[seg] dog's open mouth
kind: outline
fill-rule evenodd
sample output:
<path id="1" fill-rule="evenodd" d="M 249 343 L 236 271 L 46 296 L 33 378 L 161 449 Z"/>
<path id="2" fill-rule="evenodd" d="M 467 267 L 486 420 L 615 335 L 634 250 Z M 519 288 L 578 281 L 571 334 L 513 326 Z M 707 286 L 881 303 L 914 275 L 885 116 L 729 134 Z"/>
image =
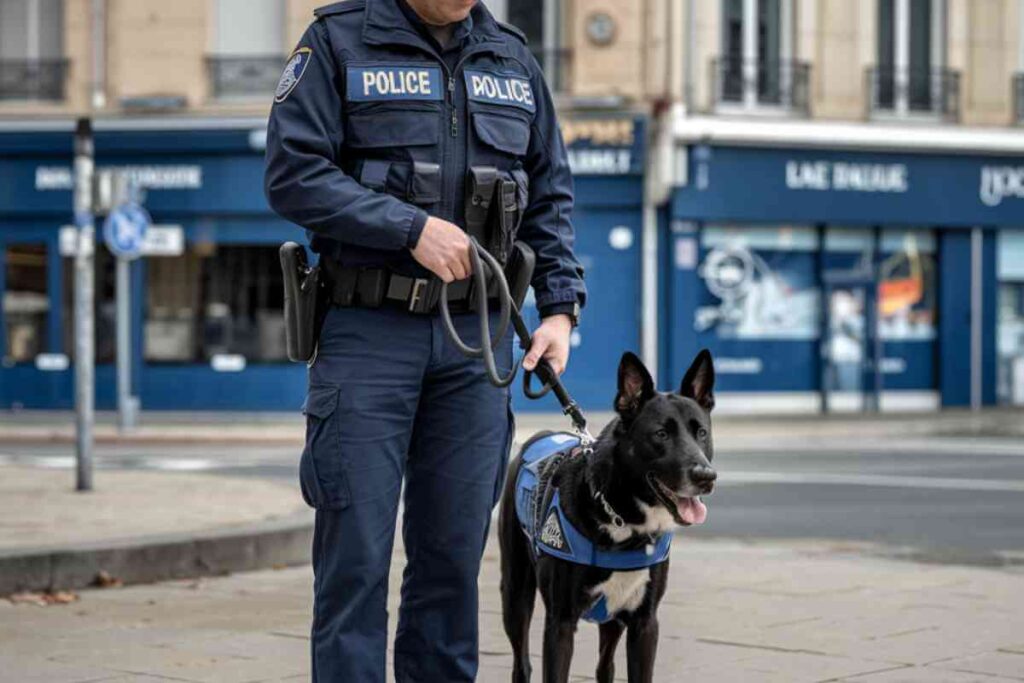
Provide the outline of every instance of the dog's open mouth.
<path id="1" fill-rule="evenodd" d="M 659 501 L 669 512 L 678 524 L 686 526 L 701 524 L 707 519 L 707 507 L 698 496 L 687 497 L 678 495 L 651 474 L 647 474 L 647 479 Z"/>

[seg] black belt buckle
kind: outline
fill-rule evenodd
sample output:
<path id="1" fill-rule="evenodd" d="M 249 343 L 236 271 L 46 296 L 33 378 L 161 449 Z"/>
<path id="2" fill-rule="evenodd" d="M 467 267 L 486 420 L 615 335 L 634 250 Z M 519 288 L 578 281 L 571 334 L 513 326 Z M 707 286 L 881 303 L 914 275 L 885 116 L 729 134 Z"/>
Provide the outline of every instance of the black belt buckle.
<path id="1" fill-rule="evenodd" d="M 408 312 L 416 314 L 427 314 L 433 312 L 439 301 L 441 289 L 441 281 L 437 278 L 417 278 L 413 280 L 408 301 Z"/>

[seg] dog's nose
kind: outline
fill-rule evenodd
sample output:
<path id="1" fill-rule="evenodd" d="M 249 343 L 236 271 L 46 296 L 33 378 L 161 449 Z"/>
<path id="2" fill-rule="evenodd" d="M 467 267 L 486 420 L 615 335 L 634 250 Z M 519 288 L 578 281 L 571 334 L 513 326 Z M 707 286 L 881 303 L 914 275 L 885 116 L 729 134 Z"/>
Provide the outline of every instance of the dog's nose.
<path id="1" fill-rule="evenodd" d="M 689 470 L 688 475 L 691 482 L 695 485 L 706 490 L 710 490 L 717 477 L 716 471 L 710 467 L 703 465 L 696 465 Z"/>

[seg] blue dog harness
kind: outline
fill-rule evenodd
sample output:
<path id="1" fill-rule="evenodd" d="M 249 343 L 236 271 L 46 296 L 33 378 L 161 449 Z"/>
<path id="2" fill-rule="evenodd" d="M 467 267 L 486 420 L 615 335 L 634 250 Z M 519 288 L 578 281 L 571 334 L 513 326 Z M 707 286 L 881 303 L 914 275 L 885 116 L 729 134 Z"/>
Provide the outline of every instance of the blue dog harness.
<path id="1" fill-rule="evenodd" d="M 556 487 L 549 497 L 550 479 L 562 461 L 578 454 L 582 448 L 580 438 L 568 433 L 560 432 L 546 435 L 528 444 L 521 454 L 522 463 L 517 476 L 515 491 L 516 512 L 522 530 L 530 540 L 536 558 L 540 553 L 578 564 L 620 571 L 645 569 L 665 561 L 670 551 L 672 534 L 667 532 L 657 537 L 643 549 L 629 550 L 609 550 L 601 549 L 576 529 L 566 517 L 560 503 L 560 494 Z M 602 593 L 583 616 L 585 620 L 600 623 L 608 622 L 614 615 L 608 613 L 606 599 Z"/>

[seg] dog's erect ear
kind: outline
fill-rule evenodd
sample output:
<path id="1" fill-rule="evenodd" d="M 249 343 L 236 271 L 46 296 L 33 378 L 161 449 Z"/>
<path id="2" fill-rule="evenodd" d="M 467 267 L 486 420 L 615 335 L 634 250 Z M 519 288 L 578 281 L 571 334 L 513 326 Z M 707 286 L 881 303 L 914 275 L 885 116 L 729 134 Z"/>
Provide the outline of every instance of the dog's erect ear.
<path id="1" fill-rule="evenodd" d="M 715 373 L 711 354 L 707 349 L 703 349 L 698 354 L 682 380 L 679 392 L 682 396 L 693 399 L 707 411 L 711 412 L 716 404 L 713 391 L 715 379 Z"/>
<path id="2" fill-rule="evenodd" d="M 635 415 L 643 405 L 647 401 L 654 396 L 655 392 L 653 380 L 644 365 L 636 355 L 630 352 L 625 352 L 621 358 L 618 373 L 618 391 L 615 401 L 615 410 L 626 419 Z"/>

